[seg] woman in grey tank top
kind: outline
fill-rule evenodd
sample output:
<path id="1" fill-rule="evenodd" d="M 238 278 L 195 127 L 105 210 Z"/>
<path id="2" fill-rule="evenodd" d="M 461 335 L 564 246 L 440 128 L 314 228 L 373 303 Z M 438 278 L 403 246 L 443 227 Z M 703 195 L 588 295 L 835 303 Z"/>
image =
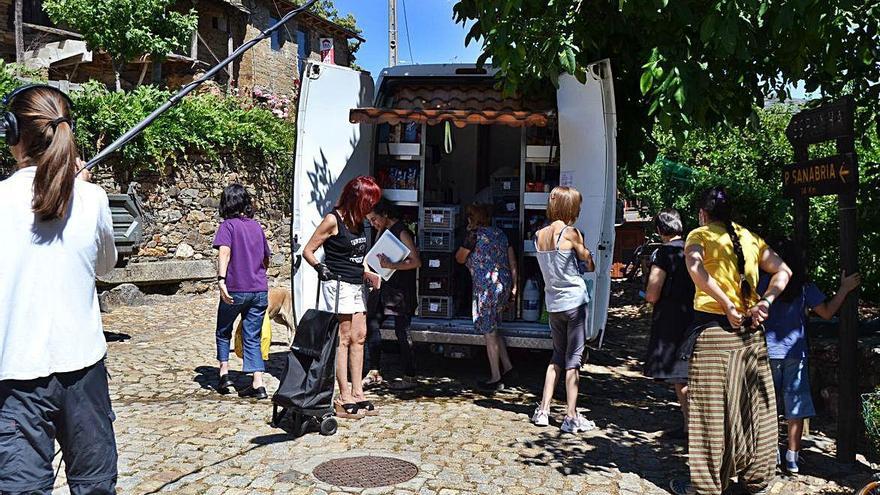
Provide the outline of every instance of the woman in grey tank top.
<path id="1" fill-rule="evenodd" d="M 586 271 L 595 271 L 592 253 L 586 248 L 582 234 L 572 226 L 578 218 L 582 202 L 582 194 L 575 189 L 568 187 L 557 187 L 551 192 L 547 209 L 547 216 L 551 224 L 536 233 L 537 256 L 545 285 L 545 303 L 550 316 L 550 324 L 553 343 L 553 356 L 547 369 L 541 404 L 536 409 L 532 418 L 533 423 L 539 426 L 549 426 L 549 413 L 553 392 L 560 376 L 564 370 L 566 394 L 566 414 L 561 426 L 563 432 L 574 433 L 595 429 L 595 424 L 577 412 L 576 403 L 579 387 L 579 373 L 584 353 L 589 295 L 578 264 L 584 262 Z"/>

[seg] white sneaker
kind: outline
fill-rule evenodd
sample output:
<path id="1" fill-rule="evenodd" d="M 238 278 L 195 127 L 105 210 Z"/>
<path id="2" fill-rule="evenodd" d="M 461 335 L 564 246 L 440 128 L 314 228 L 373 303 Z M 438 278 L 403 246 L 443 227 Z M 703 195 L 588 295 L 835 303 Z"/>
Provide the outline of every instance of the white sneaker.
<path id="1" fill-rule="evenodd" d="M 594 422 L 587 419 L 578 413 L 576 417 L 566 416 L 561 426 L 561 431 L 568 433 L 574 433 L 591 431 L 597 428 Z"/>
<path id="2" fill-rule="evenodd" d="M 538 426 L 544 427 L 549 425 L 549 416 L 548 411 L 541 410 L 539 405 L 535 410 L 535 411 L 531 419 L 532 423 Z"/>

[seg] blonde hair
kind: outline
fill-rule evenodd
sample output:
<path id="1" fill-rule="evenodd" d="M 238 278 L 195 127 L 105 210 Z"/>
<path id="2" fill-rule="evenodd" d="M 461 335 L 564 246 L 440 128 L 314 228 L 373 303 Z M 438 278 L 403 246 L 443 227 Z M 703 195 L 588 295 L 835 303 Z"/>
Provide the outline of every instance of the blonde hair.
<path id="1" fill-rule="evenodd" d="M 563 221 L 566 225 L 572 224 L 576 221 L 579 215 L 583 198 L 581 193 L 576 189 L 572 187 L 562 186 L 557 186 L 551 191 L 548 202 L 547 210 L 548 220 L 552 222 L 558 220 Z"/>
<path id="2" fill-rule="evenodd" d="M 467 217 L 470 224 L 475 227 L 486 227 L 490 225 L 491 217 L 491 212 L 488 205 L 478 204 L 472 204 L 467 207 Z"/>

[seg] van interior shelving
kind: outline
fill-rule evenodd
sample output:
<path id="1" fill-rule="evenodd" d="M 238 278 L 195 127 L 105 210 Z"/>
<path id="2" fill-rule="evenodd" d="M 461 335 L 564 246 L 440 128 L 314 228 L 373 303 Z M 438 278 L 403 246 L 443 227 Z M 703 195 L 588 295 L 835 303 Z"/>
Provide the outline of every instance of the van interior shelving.
<path id="1" fill-rule="evenodd" d="M 471 317 L 471 281 L 467 268 L 454 262 L 454 254 L 465 235 L 466 207 L 474 202 L 492 205 L 493 225 L 505 231 L 518 259 L 517 297 L 500 325 L 510 347 L 551 348 L 548 325 L 542 321 L 543 301 L 536 305 L 536 295 L 544 292 L 531 235 L 546 223 L 546 206 L 550 190 L 558 184 L 573 185 L 584 194 L 584 214 L 577 224 L 596 258 L 597 271 L 586 276 L 593 300 L 588 327 L 601 330 L 605 325 L 610 287 L 610 272 L 616 199 L 615 122 L 610 66 L 606 60 L 592 65 L 585 81 L 561 74 L 555 98 L 531 99 L 507 96 L 496 88 L 495 70 L 465 65 L 398 66 L 382 70 L 377 85 L 369 74 L 310 60 L 305 68 L 297 120 L 297 144 L 293 201 L 293 233 L 305 242 L 334 204 L 345 182 L 364 173 L 376 177 L 386 197 L 399 205 L 404 220 L 415 233 L 423 264 L 418 274 L 419 315 L 413 321 L 411 337 L 414 341 L 441 344 L 484 344 L 483 336 L 476 334 Z M 301 314 L 312 305 L 319 286 L 312 268 L 303 266 L 294 277 L 296 313 Z M 383 328 L 383 338 L 395 339 L 393 330 Z"/>
<path id="2" fill-rule="evenodd" d="M 518 294 L 503 317 L 505 330 L 526 336 L 547 333 L 546 314 L 527 322 L 523 317 L 523 289 L 527 280 L 534 280 L 543 291 L 543 281 L 535 257 L 533 233 L 546 224 L 546 206 L 550 190 L 559 184 L 558 137 L 555 125 L 544 128 L 519 128 L 497 125 L 459 127 L 442 125 L 431 126 L 410 122 L 395 125 L 377 124 L 373 169 L 385 196 L 399 206 L 404 220 L 413 228 L 424 265 L 418 276 L 419 313 L 414 322 L 415 328 L 443 327 L 445 332 L 472 333 L 471 314 L 471 280 L 467 268 L 454 262 L 454 254 L 466 233 L 466 207 L 475 203 L 489 204 L 493 211 L 493 224 L 503 230 L 515 252 L 519 269 L 517 280 Z M 433 229 L 430 216 L 446 210 L 452 212 L 453 223 L 444 225 L 445 229 Z"/>

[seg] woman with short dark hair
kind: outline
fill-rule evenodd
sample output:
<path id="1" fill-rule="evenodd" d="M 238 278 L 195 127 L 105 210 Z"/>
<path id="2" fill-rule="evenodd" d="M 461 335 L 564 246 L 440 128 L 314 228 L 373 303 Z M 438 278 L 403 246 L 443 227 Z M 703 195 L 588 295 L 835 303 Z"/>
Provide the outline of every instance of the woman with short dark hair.
<path id="1" fill-rule="evenodd" d="M 368 329 L 365 351 L 365 367 L 368 373 L 363 382 L 367 386 L 373 386 L 382 383 L 381 368 L 381 326 L 388 316 L 393 317 L 396 337 L 400 351 L 404 376 L 390 384 L 392 389 L 401 390 L 413 388 L 415 384 L 415 364 L 408 333 L 417 306 L 416 291 L 416 270 L 422 266 L 414 235 L 401 219 L 399 210 L 395 204 L 385 198 L 381 198 L 367 218 L 376 231 L 377 239 L 387 230 L 405 245 L 411 251 L 406 258 L 398 262 L 393 262 L 383 254 L 379 254 L 380 265 L 384 268 L 395 270 L 394 274 L 382 283 L 380 289 L 371 293 L 368 299 L 367 325 Z"/>
<path id="2" fill-rule="evenodd" d="M 684 427 L 680 430 L 683 438 L 687 438 L 688 408 L 687 390 L 688 362 L 680 359 L 677 351 L 683 341 L 693 318 L 694 285 L 685 266 L 683 231 L 682 223 L 679 212 L 674 209 L 664 209 L 658 213 L 654 220 L 655 228 L 663 243 L 652 255 L 645 298 L 653 307 L 651 329 L 643 372 L 646 376 L 671 384 L 677 395 L 684 419 Z"/>
<path id="3" fill-rule="evenodd" d="M 466 239 L 455 255 L 456 261 L 467 266 L 471 274 L 473 288 L 472 311 L 475 330 L 485 336 L 490 369 L 490 377 L 488 381 L 479 383 L 481 389 L 496 391 L 504 388 L 504 378 L 512 379 L 513 366 L 509 358 L 504 340 L 498 329 L 503 311 L 516 297 L 516 289 L 517 265 L 514 251 L 503 231 L 490 225 L 491 216 L 489 206 L 473 204 L 467 207 L 468 226 Z"/>
<path id="4" fill-rule="evenodd" d="M 218 306 L 216 340 L 219 375 L 218 391 L 222 394 L 228 394 L 234 385 L 228 374 L 229 368 L 228 361 L 233 325 L 239 315 L 242 319 L 243 373 L 253 373 L 252 384 L 238 393 L 240 397 L 263 399 L 267 397 L 262 375 L 265 369 L 260 346 L 263 320 L 268 304 L 268 282 L 266 274 L 270 251 L 264 232 L 259 222 L 253 219 L 254 212 L 250 195 L 241 184 L 233 184 L 225 188 L 221 196 L 219 211 L 224 220 L 218 228 L 213 244 L 219 251 L 218 264 L 218 283 L 220 291 L 220 301 Z"/>

